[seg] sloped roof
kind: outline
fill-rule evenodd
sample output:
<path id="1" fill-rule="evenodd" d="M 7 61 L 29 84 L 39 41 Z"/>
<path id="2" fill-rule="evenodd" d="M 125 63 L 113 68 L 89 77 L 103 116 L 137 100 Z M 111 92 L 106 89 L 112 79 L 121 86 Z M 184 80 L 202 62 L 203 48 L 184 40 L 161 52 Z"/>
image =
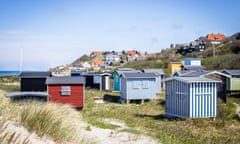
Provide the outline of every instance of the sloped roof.
<path id="1" fill-rule="evenodd" d="M 135 72 L 123 72 L 122 75 L 124 78 L 154 78 L 157 76 L 153 73 L 149 73 Z"/>
<path id="2" fill-rule="evenodd" d="M 163 70 L 161 69 L 143 69 L 143 72 L 148 73 L 154 73 L 156 75 L 164 75 L 165 74 Z"/>
<path id="3" fill-rule="evenodd" d="M 230 70 L 224 69 L 226 70 L 222 70 L 221 72 L 226 73 L 232 76 L 240 76 L 240 70 Z"/>
<path id="4" fill-rule="evenodd" d="M 188 83 L 204 82 L 213 82 L 220 83 L 221 81 L 216 79 L 204 77 L 171 77 L 165 80 L 166 81 L 178 80 L 181 81 Z"/>
<path id="5" fill-rule="evenodd" d="M 103 64 L 103 61 L 102 60 L 94 59 L 96 60 L 92 60 L 92 65 L 99 65 Z"/>
<path id="6" fill-rule="evenodd" d="M 133 73 L 142 72 L 140 70 L 136 70 L 126 71 L 117 70 L 116 72 L 120 75 L 122 75 L 124 73 Z"/>
<path id="7" fill-rule="evenodd" d="M 21 78 L 45 78 L 51 75 L 51 73 L 49 72 L 22 72 L 20 75 Z"/>
<path id="8" fill-rule="evenodd" d="M 213 34 L 208 34 L 207 36 L 208 40 L 213 41 L 217 40 L 221 41 L 225 39 L 226 38 L 224 34 L 215 34 L 211 33 Z"/>
<path id="9" fill-rule="evenodd" d="M 212 74 L 216 74 L 221 75 L 227 77 L 231 77 L 228 75 L 215 70 L 206 70 L 204 71 L 179 71 L 174 74 L 174 76 L 187 77 L 201 77 L 206 76 Z"/>
<path id="10" fill-rule="evenodd" d="M 194 66 L 188 65 L 184 65 L 183 68 L 185 70 L 191 70 L 200 71 L 205 70 L 205 67 L 201 66 Z"/>
<path id="11" fill-rule="evenodd" d="M 83 77 L 47 77 L 46 84 L 49 84 L 47 85 L 52 84 L 85 84 L 85 78 Z"/>

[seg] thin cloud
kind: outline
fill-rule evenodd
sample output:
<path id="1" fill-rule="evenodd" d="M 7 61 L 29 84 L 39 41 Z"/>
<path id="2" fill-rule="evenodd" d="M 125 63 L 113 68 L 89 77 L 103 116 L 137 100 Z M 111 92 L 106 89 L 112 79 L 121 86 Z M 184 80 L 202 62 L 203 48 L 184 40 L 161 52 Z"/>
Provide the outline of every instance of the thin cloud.
<path id="1" fill-rule="evenodd" d="M 173 30 L 179 30 L 183 29 L 183 26 L 178 24 L 173 24 L 172 27 Z"/>
<path id="2" fill-rule="evenodd" d="M 15 29 L 12 30 L 0 31 L 0 34 L 3 35 L 23 35 L 32 34 L 32 32 L 25 30 L 19 30 L 17 29 L 13 30 Z"/>
<path id="3" fill-rule="evenodd" d="M 152 37 L 151 42 L 153 44 L 158 43 L 158 41 L 159 41 L 157 37 Z"/>

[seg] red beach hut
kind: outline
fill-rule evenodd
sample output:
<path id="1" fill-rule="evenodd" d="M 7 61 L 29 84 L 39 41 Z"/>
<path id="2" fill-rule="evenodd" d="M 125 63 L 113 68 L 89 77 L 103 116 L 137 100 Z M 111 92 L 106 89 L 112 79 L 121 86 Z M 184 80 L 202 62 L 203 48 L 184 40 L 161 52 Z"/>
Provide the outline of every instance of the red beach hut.
<path id="1" fill-rule="evenodd" d="M 84 104 L 85 86 L 85 78 L 83 77 L 48 77 L 46 81 L 48 94 L 49 95 L 48 100 L 49 102 L 53 102 L 65 104 L 69 104 L 77 108 L 82 108 Z"/>

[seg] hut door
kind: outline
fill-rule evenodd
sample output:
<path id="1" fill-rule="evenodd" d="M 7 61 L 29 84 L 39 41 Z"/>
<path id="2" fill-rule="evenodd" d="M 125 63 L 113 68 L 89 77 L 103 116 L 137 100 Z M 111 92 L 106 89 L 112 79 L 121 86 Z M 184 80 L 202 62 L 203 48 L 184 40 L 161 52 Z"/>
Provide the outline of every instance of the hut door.
<path id="1" fill-rule="evenodd" d="M 144 98 L 148 97 L 149 93 L 149 89 L 148 91 L 149 87 L 149 81 L 143 80 L 141 82 L 141 89 L 140 87 L 141 93 L 141 99 L 146 99 Z"/>

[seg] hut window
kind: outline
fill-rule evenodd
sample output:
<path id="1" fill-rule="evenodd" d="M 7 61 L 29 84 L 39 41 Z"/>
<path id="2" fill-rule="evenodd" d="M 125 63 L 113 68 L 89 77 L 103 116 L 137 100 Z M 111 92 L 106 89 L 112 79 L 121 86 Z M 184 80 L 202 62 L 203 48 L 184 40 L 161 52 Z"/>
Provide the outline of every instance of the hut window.
<path id="1" fill-rule="evenodd" d="M 140 87 L 140 82 L 139 81 L 135 81 L 131 84 L 133 84 L 132 87 L 133 85 L 133 89 L 139 89 Z"/>
<path id="2" fill-rule="evenodd" d="M 148 89 L 149 88 L 149 84 L 148 81 L 142 81 L 142 88 L 144 89 Z"/>
<path id="3" fill-rule="evenodd" d="M 94 84 L 99 84 L 100 82 L 100 76 L 94 76 L 93 78 Z"/>
<path id="4" fill-rule="evenodd" d="M 71 95 L 71 87 L 69 86 L 62 86 L 61 89 L 61 95 L 63 96 L 67 96 Z"/>

